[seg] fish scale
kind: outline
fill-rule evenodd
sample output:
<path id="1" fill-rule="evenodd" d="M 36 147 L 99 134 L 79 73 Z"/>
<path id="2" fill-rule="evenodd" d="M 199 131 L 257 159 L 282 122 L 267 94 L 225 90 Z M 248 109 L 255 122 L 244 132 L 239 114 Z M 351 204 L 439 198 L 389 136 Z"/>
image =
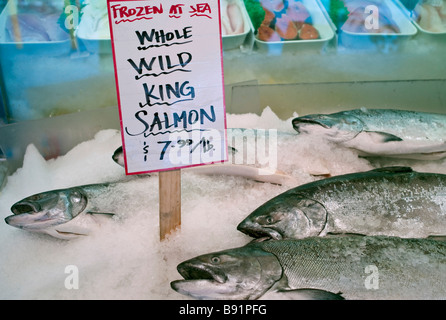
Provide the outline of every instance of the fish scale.
<path id="1" fill-rule="evenodd" d="M 266 241 L 258 244 L 263 250 L 274 254 L 278 259 L 288 280 L 288 289 L 314 288 L 334 292 L 342 292 L 345 297 L 351 299 L 413 299 L 420 298 L 420 291 L 424 293 L 423 299 L 437 299 L 446 298 L 446 285 L 444 278 L 446 271 L 446 242 L 432 240 L 412 239 L 405 239 L 386 237 L 358 237 L 316 238 L 310 238 L 299 240 Z M 373 288 L 367 282 L 372 273 L 367 273 L 367 266 L 375 266 L 378 273 L 378 288 Z"/>
<path id="2" fill-rule="evenodd" d="M 355 259 L 353 258 L 349 260 L 347 255 L 336 250 L 327 254 L 326 248 L 322 248 L 316 238 L 315 241 L 306 241 L 298 243 L 294 241 L 283 241 L 277 242 L 273 241 L 265 242 L 263 248 L 265 251 L 275 254 L 282 266 L 288 281 L 288 285 L 290 289 L 305 288 L 322 288 L 327 291 L 334 292 L 344 291 L 340 279 L 352 279 L 352 275 L 356 277 L 362 274 L 357 272 L 354 264 L 352 263 Z M 358 279 L 352 283 L 358 283 Z"/>
<path id="3" fill-rule="evenodd" d="M 441 221 L 446 207 L 446 198 L 436 196 L 446 191 L 446 176 L 435 174 L 404 173 L 390 176 L 383 175 L 368 179 L 351 179 L 348 184 L 343 183 L 334 191 L 330 193 L 326 190 L 332 188 L 328 184 L 316 192 L 303 193 L 308 197 L 315 199 L 326 205 L 329 216 L 330 232 L 354 232 L 368 234 L 383 234 L 405 236 L 411 236 L 399 231 L 398 227 L 404 225 L 404 220 L 420 220 L 431 226 L 423 230 L 413 230 L 414 236 L 426 236 L 446 233 L 446 224 Z M 356 222 L 356 230 L 340 230 L 333 218 L 342 218 L 346 221 Z M 379 221 L 375 224 L 370 222 L 376 220 L 377 217 Z"/>

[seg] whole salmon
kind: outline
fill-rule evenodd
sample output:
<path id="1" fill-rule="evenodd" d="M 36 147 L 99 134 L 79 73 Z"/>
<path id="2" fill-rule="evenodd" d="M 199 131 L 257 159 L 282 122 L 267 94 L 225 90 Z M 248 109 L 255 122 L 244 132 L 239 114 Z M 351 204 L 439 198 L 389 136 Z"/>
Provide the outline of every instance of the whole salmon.
<path id="1" fill-rule="evenodd" d="M 432 160 L 446 158 L 446 114 L 441 114 L 391 109 L 364 109 L 349 110 L 330 114 L 317 114 L 301 116 L 292 120 L 293 127 L 299 134 L 320 136 L 329 141 L 342 146 L 357 150 L 362 156 L 378 156 L 413 159 Z"/>
<path id="2" fill-rule="evenodd" d="M 288 240 L 252 242 L 243 247 L 202 255 L 179 264 L 177 268 L 184 279 L 171 282 L 171 287 L 179 293 L 199 299 L 360 299 L 446 299 L 446 284 L 444 277 L 446 270 L 446 242 L 427 239 L 406 239 L 394 237 L 372 236 L 374 237 L 348 236 L 344 237 L 316 237 L 297 240 Z"/>
<path id="3" fill-rule="evenodd" d="M 301 238 L 312 236 L 323 236 L 329 233 L 353 233 L 367 235 L 383 235 L 405 237 L 417 237 L 440 236 L 446 235 L 446 175 L 433 173 L 424 173 L 416 172 L 407 167 L 388 167 L 365 172 L 342 175 L 305 184 L 289 190 L 271 199 L 255 210 L 238 225 L 238 230 L 256 238 L 269 237 L 274 239 Z"/>

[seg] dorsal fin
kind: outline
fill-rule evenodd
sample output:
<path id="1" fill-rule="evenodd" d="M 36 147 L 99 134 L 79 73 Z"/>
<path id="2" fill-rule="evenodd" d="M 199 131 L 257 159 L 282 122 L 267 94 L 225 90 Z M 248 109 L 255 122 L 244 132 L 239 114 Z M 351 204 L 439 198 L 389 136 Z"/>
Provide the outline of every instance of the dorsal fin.
<path id="1" fill-rule="evenodd" d="M 375 172 L 394 173 L 405 173 L 414 172 L 414 171 L 411 167 L 399 166 L 394 166 L 390 167 L 387 167 L 379 168 L 371 170 L 371 171 Z"/>
<path id="2" fill-rule="evenodd" d="M 403 141 L 403 139 L 397 136 L 390 133 L 377 131 L 364 131 L 376 142 L 385 143 L 395 141 Z"/>

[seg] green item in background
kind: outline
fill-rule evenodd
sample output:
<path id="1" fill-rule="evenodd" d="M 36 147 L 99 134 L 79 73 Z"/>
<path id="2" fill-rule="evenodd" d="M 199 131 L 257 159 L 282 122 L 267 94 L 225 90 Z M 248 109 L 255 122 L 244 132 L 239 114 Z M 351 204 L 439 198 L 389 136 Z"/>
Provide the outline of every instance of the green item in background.
<path id="1" fill-rule="evenodd" d="M 329 15 L 335 25 L 338 29 L 343 25 L 348 18 L 349 12 L 345 6 L 345 4 L 343 0 L 331 0 L 330 2 L 329 11 Z"/>
<path id="2" fill-rule="evenodd" d="M 244 0 L 245 6 L 247 10 L 249 16 L 252 22 L 254 30 L 257 30 L 260 26 L 264 19 L 266 14 L 263 8 L 258 0 Z"/>

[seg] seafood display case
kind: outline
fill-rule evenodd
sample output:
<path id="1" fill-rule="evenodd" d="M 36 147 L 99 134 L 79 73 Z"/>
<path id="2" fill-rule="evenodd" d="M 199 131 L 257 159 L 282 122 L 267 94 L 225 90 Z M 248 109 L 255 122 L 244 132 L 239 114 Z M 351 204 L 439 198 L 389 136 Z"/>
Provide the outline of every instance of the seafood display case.
<path id="1" fill-rule="evenodd" d="M 191 297 L 201 299 L 400 299 L 446 298 L 443 277 L 446 266 L 446 242 L 425 239 L 445 236 L 446 177 L 446 0 L 219 0 L 229 160 L 224 164 L 182 169 L 182 227 L 161 244 L 158 238 L 158 173 L 135 177 L 125 176 L 114 65 L 106 0 L 0 0 L 0 209 L 2 213 L 0 253 L 11 258 L 0 264 L 0 298 L 9 299 L 181 299 Z M 264 281 L 275 286 L 240 292 L 235 283 L 247 282 L 265 275 L 273 277 Z M 214 269 L 229 257 L 245 267 L 231 277 L 223 274 L 234 270 Z M 302 271 L 288 256 L 310 261 Z M 81 283 L 71 282 L 71 270 L 80 270 Z M 380 284 L 371 280 L 380 275 Z M 295 244 L 304 237 L 301 248 Z M 333 287 L 333 277 L 340 281 Z M 286 273 L 290 280 L 279 277 Z"/>
<path id="2" fill-rule="evenodd" d="M 375 107 L 436 108 L 430 103 L 422 103 L 420 98 L 429 99 L 440 94 L 437 88 L 443 84 L 445 69 L 442 57 L 445 53 L 444 34 L 444 14 L 435 1 L 350 1 L 334 0 L 296 1 L 220 0 L 224 60 L 227 110 L 234 113 L 253 112 L 258 113 L 267 105 L 284 117 L 290 116 L 292 112 L 307 113 L 309 109 L 324 107 L 328 111 L 340 110 L 339 101 L 333 102 L 339 95 L 343 100 L 343 108 L 355 107 L 371 97 Z M 110 35 L 105 1 L 55 1 L 37 2 L 16 0 L 2 2 L 0 18 L 0 58 L 2 74 L 3 117 L 10 123 L 43 118 L 117 105 Z M 388 97 L 387 90 L 399 93 L 388 105 L 381 97 Z M 348 94 L 352 86 L 357 95 Z M 336 90 L 340 95 L 327 94 Z M 305 103 L 299 103 L 301 94 Z"/>

